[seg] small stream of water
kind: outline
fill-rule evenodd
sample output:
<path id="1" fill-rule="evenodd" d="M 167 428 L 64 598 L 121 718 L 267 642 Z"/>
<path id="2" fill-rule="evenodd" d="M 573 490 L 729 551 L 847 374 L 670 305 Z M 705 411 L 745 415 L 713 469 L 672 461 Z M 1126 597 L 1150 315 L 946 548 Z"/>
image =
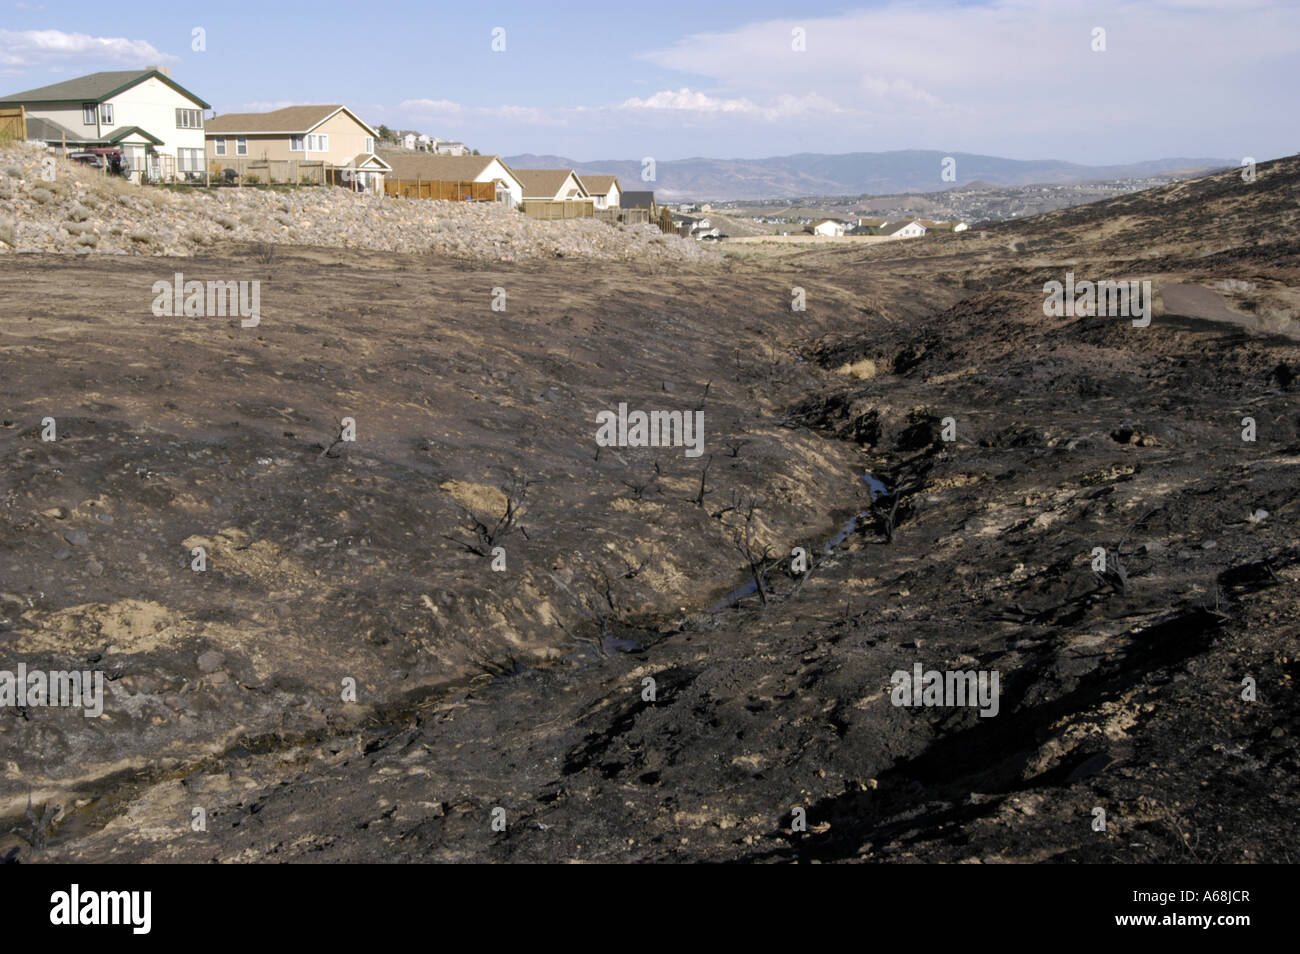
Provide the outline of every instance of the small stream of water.
<path id="1" fill-rule="evenodd" d="M 858 530 L 863 520 L 870 516 L 870 511 L 861 511 L 848 519 L 838 532 L 828 540 L 822 549 L 823 554 L 828 554 L 841 545 Z M 710 612 L 716 612 L 734 605 L 744 598 L 758 592 L 757 582 L 752 579 L 710 607 Z M 867 483 L 872 504 L 881 497 L 889 494 L 885 484 L 870 472 L 864 472 L 860 478 Z"/>

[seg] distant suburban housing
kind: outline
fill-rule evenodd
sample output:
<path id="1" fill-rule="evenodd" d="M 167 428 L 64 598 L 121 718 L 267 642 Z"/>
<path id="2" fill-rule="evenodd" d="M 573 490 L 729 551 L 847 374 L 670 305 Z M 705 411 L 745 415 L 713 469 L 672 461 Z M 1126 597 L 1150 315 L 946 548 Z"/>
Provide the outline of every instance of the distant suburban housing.
<path id="1" fill-rule="evenodd" d="M 677 233 L 683 237 L 694 238 L 698 240 L 714 239 L 723 237 L 721 230 L 713 225 L 707 217 L 679 214 L 671 214 L 672 224 Z"/>
<path id="2" fill-rule="evenodd" d="M 596 209 L 616 208 L 620 207 L 620 196 L 621 192 L 617 177 L 610 175 L 593 175 L 583 174 L 581 180 L 588 193 L 594 201 Z"/>
<path id="3" fill-rule="evenodd" d="M 497 156 L 454 156 L 415 152 L 411 154 L 387 151 L 383 154 L 390 166 L 392 178 L 405 181 L 496 183 L 496 200 L 512 208 L 524 199 L 524 190 L 520 177 Z"/>
<path id="4" fill-rule="evenodd" d="M 162 66 L 136 70 L 99 72 L 3 97 L 0 108 L 25 107 L 29 139 L 71 151 L 85 150 L 103 154 L 119 153 L 132 178 L 138 181 L 141 175 L 154 179 L 171 178 L 184 173 L 200 173 L 204 168 L 204 113 L 211 105 L 171 80 L 170 70 Z"/>
<path id="5" fill-rule="evenodd" d="M 562 201 L 588 199 L 589 195 L 582 181 L 573 170 L 553 169 L 519 169 L 514 172 L 523 186 L 523 200 Z"/>
<path id="6" fill-rule="evenodd" d="M 387 162 L 375 154 L 376 132 L 347 107 L 335 104 L 293 106 L 262 113 L 233 113 L 216 116 L 206 122 L 207 159 L 234 166 L 237 160 L 285 161 L 290 160 L 325 162 L 326 166 L 345 171 L 347 180 L 352 181 L 365 191 L 382 193 L 384 176 L 390 168 Z"/>
<path id="7" fill-rule="evenodd" d="M 427 152 L 441 155 L 462 156 L 471 154 L 471 150 L 461 142 L 449 140 L 444 140 L 421 133 L 408 132 L 401 135 L 397 141 L 404 150 Z"/>

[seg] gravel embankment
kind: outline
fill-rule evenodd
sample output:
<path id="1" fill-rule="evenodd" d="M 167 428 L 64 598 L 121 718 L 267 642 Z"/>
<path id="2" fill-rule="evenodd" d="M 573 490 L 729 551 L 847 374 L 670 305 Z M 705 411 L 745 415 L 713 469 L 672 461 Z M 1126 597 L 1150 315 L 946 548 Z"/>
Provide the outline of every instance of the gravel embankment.
<path id="1" fill-rule="evenodd" d="M 354 195 L 341 188 L 306 188 L 287 191 L 265 191 L 253 188 L 184 192 L 132 184 L 56 157 L 51 182 L 43 178 L 42 160 L 51 154 L 38 145 L 18 143 L 0 148 L 0 252 L 39 252 L 190 256 L 224 241 L 349 248 L 406 253 L 428 253 L 505 262 L 562 257 L 595 260 L 693 262 L 716 260 L 719 254 L 690 240 L 662 234 L 656 226 L 612 226 L 596 220 L 537 221 L 495 204 L 389 199 Z"/>

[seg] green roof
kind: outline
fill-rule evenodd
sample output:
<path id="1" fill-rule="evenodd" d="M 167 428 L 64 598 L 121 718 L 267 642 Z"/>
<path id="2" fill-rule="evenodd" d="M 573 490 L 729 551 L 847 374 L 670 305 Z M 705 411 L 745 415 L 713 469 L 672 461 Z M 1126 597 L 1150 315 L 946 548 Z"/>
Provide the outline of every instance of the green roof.
<path id="1" fill-rule="evenodd" d="M 206 109 L 210 105 L 157 70 L 106 71 L 91 74 L 0 98 L 0 106 L 30 105 L 40 103 L 73 102 L 91 102 L 100 103 L 152 77 L 156 77 L 164 83 Z"/>
<path id="2" fill-rule="evenodd" d="M 137 126 L 131 126 L 122 128 L 106 133 L 103 138 L 107 143 L 114 144 L 118 143 L 132 134 L 138 134 L 149 141 L 154 145 L 161 145 L 163 141 L 155 137 L 144 130 Z"/>

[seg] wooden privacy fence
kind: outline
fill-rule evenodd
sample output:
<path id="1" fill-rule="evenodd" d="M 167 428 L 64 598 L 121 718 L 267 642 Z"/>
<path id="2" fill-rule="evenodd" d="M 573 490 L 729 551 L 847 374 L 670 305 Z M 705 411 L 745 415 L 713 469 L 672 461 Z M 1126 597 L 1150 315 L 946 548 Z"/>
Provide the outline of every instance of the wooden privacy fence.
<path id="1" fill-rule="evenodd" d="M 213 182 L 229 182 L 237 185 L 282 183 L 323 185 L 326 181 L 327 170 L 324 161 L 296 160 L 273 160 L 243 157 L 218 157 L 207 159 L 207 174 Z"/>
<path id="2" fill-rule="evenodd" d="M 641 208 L 620 209 L 616 207 L 594 211 L 595 217 L 609 224 L 650 224 L 649 210 Z"/>
<path id="3" fill-rule="evenodd" d="M 26 126 L 25 107 L 20 106 L 16 109 L 0 109 L 0 140 L 13 140 L 22 141 L 26 139 Z"/>
<path id="4" fill-rule="evenodd" d="M 557 220 L 577 218 L 592 218 L 595 214 L 593 200 L 574 200 L 560 201 L 538 200 L 527 200 L 520 204 L 520 209 L 531 218 L 546 220 Z"/>
<path id="5" fill-rule="evenodd" d="M 491 202 L 496 201 L 496 183 L 488 182 L 396 179 L 387 176 L 384 183 L 385 196 L 438 200 L 463 201 L 467 200 Z"/>

